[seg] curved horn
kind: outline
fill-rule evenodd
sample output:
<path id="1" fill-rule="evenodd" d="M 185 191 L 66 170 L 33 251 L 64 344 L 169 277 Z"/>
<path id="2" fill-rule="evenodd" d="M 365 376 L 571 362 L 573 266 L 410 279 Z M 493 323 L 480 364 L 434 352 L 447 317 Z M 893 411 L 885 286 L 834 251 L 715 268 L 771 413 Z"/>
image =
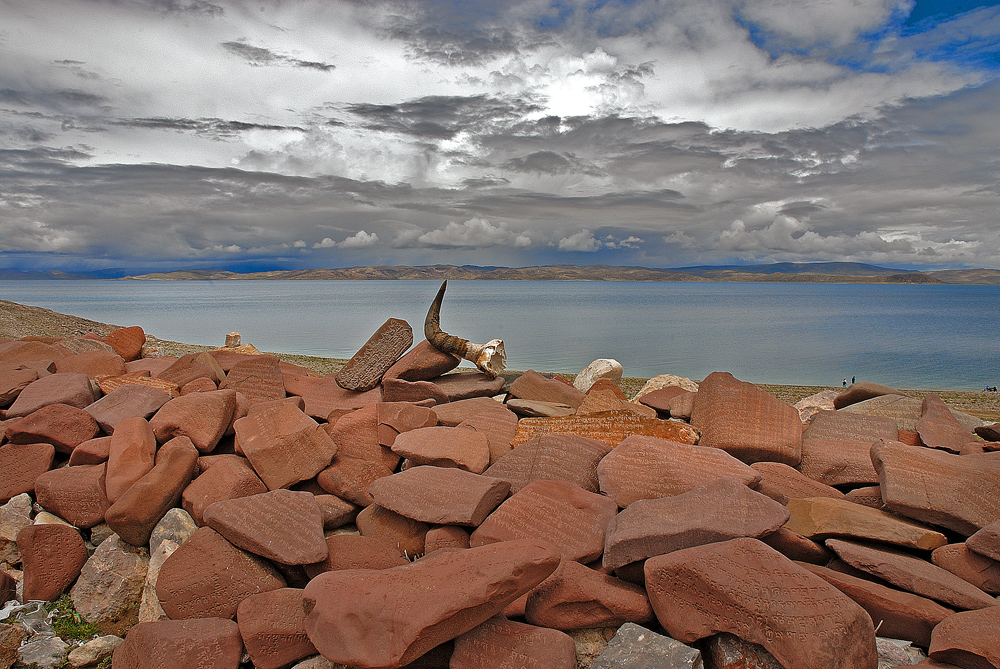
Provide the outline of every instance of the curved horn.
<path id="1" fill-rule="evenodd" d="M 425 321 L 424 330 L 425 337 L 434 347 L 443 352 L 455 354 L 476 364 L 477 367 L 491 378 L 495 377 L 504 370 L 506 359 L 503 340 L 495 339 L 483 345 L 475 344 L 461 338 L 443 332 L 439 325 L 441 305 L 447 285 L 447 279 L 442 284 L 428 311 Z"/>

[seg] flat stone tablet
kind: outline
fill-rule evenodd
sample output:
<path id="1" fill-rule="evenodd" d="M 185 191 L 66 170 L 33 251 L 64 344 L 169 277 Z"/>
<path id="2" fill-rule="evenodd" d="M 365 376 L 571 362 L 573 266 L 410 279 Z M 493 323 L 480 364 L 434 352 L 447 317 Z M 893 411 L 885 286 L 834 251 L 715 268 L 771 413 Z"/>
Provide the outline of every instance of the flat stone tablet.
<path id="1" fill-rule="evenodd" d="M 56 361 L 56 373 L 82 373 L 92 380 L 99 376 L 106 375 L 121 375 L 127 372 L 123 358 L 101 342 L 99 345 L 104 346 L 110 350 L 95 350 L 83 351 L 76 354 L 62 358 Z"/>
<path id="2" fill-rule="evenodd" d="M 511 485 L 511 492 L 516 493 L 531 482 L 538 480 L 562 480 L 571 482 L 592 493 L 600 493 L 597 471 L 598 463 L 611 451 L 611 447 L 603 441 L 582 436 L 558 434 L 550 434 L 527 441 L 502 457 L 485 471 L 484 475 L 507 480 Z"/>
<path id="3" fill-rule="evenodd" d="M 153 468 L 156 455 L 156 438 L 147 421 L 141 417 L 124 419 L 110 439 L 106 479 L 105 485 L 108 498 L 114 504 L 127 490 L 132 485 Z"/>
<path id="4" fill-rule="evenodd" d="M 387 569 L 411 563 L 404 555 L 403 551 L 381 538 L 351 534 L 335 534 L 326 538 L 328 556 L 322 561 L 305 567 L 306 574 L 311 578 L 315 578 L 318 574 L 328 571 L 351 569 Z"/>
<path id="5" fill-rule="evenodd" d="M 776 531 L 760 538 L 760 540 L 792 560 L 815 564 L 826 565 L 833 557 L 832 552 L 819 543 L 815 542 L 787 529 L 784 525 Z"/>
<path id="6" fill-rule="evenodd" d="M 35 600 L 50 601 L 57 599 L 77 578 L 88 558 L 87 550 L 80 534 L 76 528 L 61 524 L 28 525 L 17 533 L 17 546 L 21 556 L 22 569 L 24 574 L 23 601 Z"/>
<path id="7" fill-rule="evenodd" d="M 938 450 L 906 445 L 899 442 L 882 441 L 874 443 L 870 456 L 879 475 L 882 498 L 890 510 L 916 520 L 942 526 L 968 536 L 1000 517 L 1000 460 L 993 454 L 954 455 Z"/>
<path id="8" fill-rule="evenodd" d="M 470 537 L 469 533 L 465 528 L 453 525 L 445 525 L 431 528 L 427 533 L 425 540 L 425 553 L 428 554 L 434 551 L 442 548 L 447 549 L 451 548 L 466 549 L 470 547 Z"/>
<path id="9" fill-rule="evenodd" d="M 220 389 L 232 389 L 242 394 L 249 399 L 252 404 L 283 399 L 286 395 L 278 359 L 274 356 L 264 355 L 250 357 L 238 363 L 228 372 L 224 381 L 219 385 Z"/>
<path id="10" fill-rule="evenodd" d="M 315 500 L 320 509 L 323 521 L 323 530 L 333 530 L 353 522 L 360 510 L 358 506 L 344 500 L 332 494 L 314 494 Z"/>
<path id="11" fill-rule="evenodd" d="M 182 495 L 182 506 L 200 527 L 203 523 L 203 513 L 208 506 L 215 502 L 267 492 L 267 488 L 259 478 L 245 457 L 234 455 L 206 456 L 217 459 L 217 463 L 205 470 L 186 487 Z"/>
<path id="12" fill-rule="evenodd" d="M 36 500 L 45 509 L 79 528 L 90 528 L 104 520 L 106 512 L 111 505 L 106 496 L 104 483 L 106 471 L 106 464 L 58 468 L 39 475 L 35 481 Z"/>
<path id="13" fill-rule="evenodd" d="M 870 416 L 875 416 L 889 418 L 896 422 L 899 430 L 915 432 L 916 421 L 920 418 L 921 400 L 897 394 L 885 394 L 845 406 L 838 410 Z"/>
<path id="14" fill-rule="evenodd" d="M 959 422 L 952 414 L 950 409 L 937 394 L 930 393 L 923 398 L 921 405 L 921 417 L 916 423 L 916 430 L 920 436 L 921 442 L 926 446 L 957 453 L 969 442 L 976 441 L 974 433 Z"/>
<path id="15" fill-rule="evenodd" d="M 984 610 L 959 613 L 942 621 L 933 632 L 928 654 L 932 660 L 976 669 L 1000 666 L 1000 648 L 997 643 L 997 631 L 1000 627 L 1000 608 L 992 607 Z"/>
<path id="16" fill-rule="evenodd" d="M 380 386 L 365 392 L 350 391 L 340 387 L 333 376 L 327 376 L 312 384 L 302 395 L 305 405 L 305 414 L 320 420 L 327 420 L 335 412 L 352 411 L 382 401 L 382 390 Z"/>
<path id="17" fill-rule="evenodd" d="M 247 597 L 239 604 L 237 616 L 239 631 L 255 669 L 280 669 L 299 659 L 316 654 L 316 649 L 309 640 L 304 628 L 305 614 L 302 607 L 304 590 L 295 588 L 283 588 Z"/>
<path id="18" fill-rule="evenodd" d="M 834 409 L 840 409 L 870 399 L 888 395 L 906 396 L 901 391 L 879 384 L 868 382 L 859 382 L 853 384 L 837 395 L 834 401 Z"/>
<path id="19" fill-rule="evenodd" d="M 759 538 L 777 530 L 788 520 L 789 512 L 787 508 L 731 478 L 723 478 L 704 484 L 678 495 L 656 499 L 638 500 L 622 511 L 609 523 L 603 559 L 604 569 L 611 571 L 651 557 L 711 542 L 716 542 L 741 537 Z"/>
<path id="20" fill-rule="evenodd" d="M 720 448 L 748 464 L 760 461 L 774 461 L 796 466 L 801 459 L 802 427 L 797 410 L 750 383 L 739 381 L 727 372 L 716 372 L 709 375 L 699 387 L 691 418 L 691 424 L 702 431 L 699 445 Z"/>
<path id="21" fill-rule="evenodd" d="M 85 411 L 93 417 L 105 432 L 109 434 L 113 433 L 116 425 L 123 420 L 135 417 L 140 417 L 147 420 L 167 402 L 171 399 L 171 394 L 161 389 L 145 385 L 133 384 L 124 384 L 109 392 L 103 397 L 87 407 Z"/>
<path id="22" fill-rule="evenodd" d="M 640 416 L 648 418 L 657 418 L 657 411 L 638 403 L 631 403 L 620 397 L 612 391 L 591 389 L 584 400 L 577 409 L 576 415 L 583 416 L 604 413 L 610 411 L 630 411 Z"/>
<path id="23" fill-rule="evenodd" d="M 373 503 L 363 509 L 358 515 L 355 522 L 362 536 L 371 537 L 382 539 L 402 552 L 404 556 L 411 558 L 425 554 L 425 537 L 429 529 L 429 524 L 411 519 Z"/>
<path id="24" fill-rule="evenodd" d="M 575 414 L 575 409 L 568 405 L 559 403 L 538 401 L 539 400 L 526 400 L 511 398 L 504 403 L 508 408 L 519 416 L 528 417 L 563 417 L 570 416 Z"/>
<path id="25" fill-rule="evenodd" d="M 670 413 L 669 404 L 671 399 L 688 391 L 677 386 L 670 386 L 665 388 L 657 389 L 643 395 L 637 399 L 638 402 L 659 412 L 666 413 Z"/>
<path id="26" fill-rule="evenodd" d="M 399 435 L 394 442 L 391 450 L 397 455 L 407 459 L 414 465 L 432 465 L 440 467 L 454 467 L 478 474 L 484 472 L 489 465 L 490 459 L 489 443 L 487 438 L 473 428 L 436 426 L 412 430 Z"/>
<path id="27" fill-rule="evenodd" d="M 873 622 L 865 611 L 832 585 L 755 539 L 742 538 L 680 550 L 651 558 L 645 563 L 646 589 L 657 618 L 671 637 L 688 645 L 718 632 L 728 632 L 750 642 L 760 644 L 785 667 L 827 667 L 841 669 L 877 669 L 878 663 Z"/>
<path id="28" fill-rule="evenodd" d="M 492 465 L 505 455 L 511 451 L 513 440 L 515 436 L 518 419 L 514 413 L 506 409 L 498 411 L 483 412 L 465 420 L 457 427 L 469 427 L 487 437 L 490 454 L 490 464 Z"/>
<path id="29" fill-rule="evenodd" d="M 465 420 L 481 413 L 486 412 L 507 410 L 504 405 L 491 398 L 483 397 L 478 397 L 452 402 L 434 407 L 433 411 L 437 417 L 439 425 L 451 427 L 455 427 Z"/>
<path id="30" fill-rule="evenodd" d="M 16 398 L 21 391 L 31 383 L 40 377 L 36 369 L 16 367 L 14 363 L 0 364 L 0 407 L 9 406 Z"/>
<path id="31" fill-rule="evenodd" d="M 323 518 L 312 493 L 276 490 L 269 492 L 217 502 L 205 509 L 204 522 L 234 545 L 262 557 L 287 565 L 309 564 L 321 561 L 327 557 L 327 549 L 323 534 Z"/>
<path id="32" fill-rule="evenodd" d="M 438 377 L 431 381 L 439 390 L 443 392 L 450 402 L 480 397 L 492 397 L 501 393 L 507 381 L 501 376 L 492 378 L 479 371 L 460 371 L 451 373 Z"/>
<path id="33" fill-rule="evenodd" d="M 613 448 L 627 437 L 633 435 L 644 435 L 689 444 L 699 443 L 699 431 L 686 423 L 647 418 L 643 418 L 632 412 L 626 411 L 615 411 L 610 413 L 581 417 L 573 416 L 558 418 L 525 418 L 519 421 L 513 444 L 515 449 L 529 440 L 548 434 L 566 434 L 583 436 L 600 440 Z"/>
<path id="34" fill-rule="evenodd" d="M 4 472 L 0 480 L 0 504 L 6 504 L 11 498 L 23 493 L 34 492 L 36 478 L 49 470 L 53 462 L 55 450 L 51 444 L 45 443 L 35 443 L 33 444 L 6 444 L 0 447 L 0 471 Z"/>
<path id="35" fill-rule="evenodd" d="M 478 526 L 506 498 L 510 488 L 509 483 L 500 479 L 475 474 L 458 469 L 427 466 L 416 466 L 405 471 L 375 480 L 370 484 L 369 491 L 377 504 L 409 518 L 431 524 L 448 525 Z"/>
<path id="36" fill-rule="evenodd" d="M 597 473 L 601 492 L 611 497 L 623 509 L 639 499 L 653 499 L 681 494 L 705 483 L 722 478 L 736 478 L 742 485 L 753 486 L 760 480 L 760 474 L 723 450 L 699 446 L 695 446 L 645 436 L 633 435 L 624 440 L 599 462 Z"/>
<path id="37" fill-rule="evenodd" d="M 378 438 L 378 443 L 385 448 L 390 448 L 399 434 L 423 427 L 432 427 L 438 424 L 437 414 L 430 408 L 414 405 L 407 402 L 380 402 L 375 405 L 376 409 Z"/>
<path id="38" fill-rule="evenodd" d="M 897 587 L 960 609 L 975 609 L 998 605 L 998 601 L 981 590 L 946 570 L 897 550 L 878 548 L 838 539 L 827 539 L 826 544 L 848 565 L 873 575 Z"/>
<path id="39" fill-rule="evenodd" d="M 232 424 L 237 410 L 237 399 L 235 390 L 218 390 L 218 391 L 195 393 L 173 399 L 163 405 L 149 421 L 158 442 L 163 443 L 177 436 L 187 436 L 201 453 L 211 452 Z"/>
<path id="40" fill-rule="evenodd" d="M 458 356 L 440 351 L 426 340 L 422 340 L 388 369 L 382 378 L 394 378 L 411 382 L 428 381 L 444 374 L 456 368 L 460 364 L 461 360 Z"/>
<path id="41" fill-rule="evenodd" d="M 51 443 L 59 453 L 69 454 L 79 444 L 95 437 L 100 432 L 100 428 L 92 416 L 84 410 L 64 404 L 58 403 L 47 405 L 33 412 L 5 429 L 6 439 L 12 443 Z"/>
<path id="42" fill-rule="evenodd" d="M 201 527 L 164 562 L 157 581 L 156 592 L 165 613 L 173 620 L 210 617 L 231 618 L 235 616 L 239 603 L 250 595 L 285 587 L 286 583 L 277 570 L 264 560 L 235 547 L 210 527 Z"/>
<path id="43" fill-rule="evenodd" d="M 367 406 L 347 413 L 331 424 L 327 424 L 324 428 L 336 445 L 338 455 L 345 457 L 355 458 L 378 464 L 383 468 L 391 471 L 396 468 L 401 458 L 388 447 L 383 445 L 383 441 L 389 444 L 394 443 L 400 432 L 388 426 L 381 430 L 379 415 L 383 403 L 377 402 Z"/>
<path id="44" fill-rule="evenodd" d="M 1000 562 L 985 557 L 968 549 L 965 542 L 943 546 L 934 550 L 931 557 L 932 563 L 949 571 L 991 595 L 1000 595 Z"/>
<path id="45" fill-rule="evenodd" d="M 365 507 L 374 502 L 369 490 L 371 484 L 380 478 L 392 475 L 393 471 L 380 462 L 375 462 L 359 458 L 338 454 L 334 458 L 331 464 L 317 475 L 317 483 L 326 491 L 358 506 Z"/>
<path id="46" fill-rule="evenodd" d="M 782 504 L 793 498 L 824 497 L 843 498 L 844 494 L 835 488 L 820 482 L 805 475 L 796 469 L 782 463 L 768 462 L 758 462 L 750 466 L 760 474 L 761 479 L 753 488 L 777 501 Z"/>
<path id="47" fill-rule="evenodd" d="M 390 317 L 354 355 L 336 375 L 336 381 L 344 389 L 359 392 L 367 391 L 377 387 L 383 376 L 413 343 L 412 329 L 406 321 Z"/>
<path id="48" fill-rule="evenodd" d="M 807 476 L 828 485 L 848 484 L 852 485 L 878 483 L 877 475 L 871 463 L 870 452 L 872 443 L 880 439 L 898 440 L 898 431 L 895 421 L 889 418 L 843 412 L 821 411 L 815 415 L 802 437 L 802 456 L 798 469 Z"/>
<path id="49" fill-rule="evenodd" d="M 275 403 L 252 413 L 234 422 L 237 443 L 265 485 L 271 490 L 288 487 L 296 483 L 312 478 L 329 465 L 338 448 L 330 437 L 317 422 L 295 407 L 285 403 Z"/>
<path id="50" fill-rule="evenodd" d="M 968 538 L 966 542 L 969 549 L 991 559 L 1000 561 L 1000 520 L 996 520 L 988 524 Z"/>
<path id="51" fill-rule="evenodd" d="M 455 639 L 455 646 L 450 665 L 456 669 L 495 669 L 499 667 L 544 667 L 548 669 L 577 669 L 576 646 L 571 637 L 562 632 L 508 620 L 501 615 L 497 615 Z"/>
<path id="52" fill-rule="evenodd" d="M 842 537 L 874 541 L 923 550 L 933 550 L 947 544 L 947 538 L 942 534 L 922 525 L 907 521 L 891 513 L 856 504 L 846 500 L 827 497 L 792 499 L 785 503 L 791 514 L 785 527 L 802 536 L 816 540 L 823 540 L 830 537 Z"/>
<path id="53" fill-rule="evenodd" d="M 586 397 L 585 393 L 578 390 L 571 385 L 555 379 L 549 379 L 533 370 L 529 370 L 512 382 L 509 392 L 512 396 L 521 399 L 552 402 L 569 405 L 575 409 L 581 405 Z"/>
<path id="54" fill-rule="evenodd" d="M 180 387 L 175 383 L 154 377 L 146 376 L 139 373 L 131 373 L 125 375 L 110 377 L 98 377 L 97 382 L 103 394 L 109 395 L 119 388 L 135 385 L 157 389 L 165 393 L 170 397 L 180 397 Z"/>
<path id="55" fill-rule="evenodd" d="M 604 550 L 605 530 L 618 508 L 610 498 L 589 492 L 570 482 L 539 480 L 527 485 L 497 508 L 470 536 L 470 545 L 474 547 L 486 544 L 517 539 L 533 538 L 546 541 L 557 547 L 565 559 L 588 563 L 599 557 Z"/>
<path id="56" fill-rule="evenodd" d="M 123 643 L 116 648 L 113 654 L 113 666 L 124 667 L 207 667 L 222 669 L 235 669 L 239 664 L 243 651 L 243 645 L 238 626 L 234 621 L 211 617 L 190 620 L 169 620 L 139 623 L 130 629 Z"/>

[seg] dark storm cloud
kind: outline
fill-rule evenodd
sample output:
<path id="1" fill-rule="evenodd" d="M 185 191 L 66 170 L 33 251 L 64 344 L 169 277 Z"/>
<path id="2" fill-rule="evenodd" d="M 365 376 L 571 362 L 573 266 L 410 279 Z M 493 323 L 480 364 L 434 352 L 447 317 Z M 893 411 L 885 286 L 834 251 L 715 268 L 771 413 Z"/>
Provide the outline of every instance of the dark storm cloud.
<path id="1" fill-rule="evenodd" d="M 572 154 L 561 154 L 548 150 L 535 152 L 525 156 L 512 159 L 503 164 L 504 169 L 530 173 L 564 174 L 574 172 L 579 172 L 589 174 L 599 174 L 600 171 L 580 160 Z"/>
<path id="2" fill-rule="evenodd" d="M 114 121 L 113 125 L 138 129 L 157 130 L 171 130 L 185 132 L 190 132 L 219 139 L 230 138 L 242 132 L 255 130 L 274 131 L 303 131 L 302 127 L 251 123 L 218 119 L 181 119 L 159 118 L 139 118 Z"/>
<path id="3" fill-rule="evenodd" d="M 241 58 L 250 64 L 257 67 L 272 66 L 289 66 L 319 70 L 325 72 L 333 71 L 337 67 L 332 64 L 298 59 L 290 56 L 278 53 L 266 48 L 254 46 L 241 42 L 225 42 L 220 45 L 227 51 Z"/>
<path id="4" fill-rule="evenodd" d="M 495 97 L 484 95 L 470 96 L 429 96 L 392 105 L 378 105 L 363 103 L 347 105 L 346 110 L 363 121 L 366 129 L 393 132 L 431 139 L 450 139 L 461 131 L 485 132 L 491 128 L 507 126 L 538 108 L 537 103 L 524 99 Z"/>
<path id="5" fill-rule="evenodd" d="M 0 103 L 9 104 L 25 107 L 41 107 L 49 110 L 62 111 L 81 108 L 100 108 L 105 106 L 110 102 L 106 97 L 80 90 L 72 89 L 32 90 L 21 90 L 10 88 L 1 88 L 0 93 Z"/>

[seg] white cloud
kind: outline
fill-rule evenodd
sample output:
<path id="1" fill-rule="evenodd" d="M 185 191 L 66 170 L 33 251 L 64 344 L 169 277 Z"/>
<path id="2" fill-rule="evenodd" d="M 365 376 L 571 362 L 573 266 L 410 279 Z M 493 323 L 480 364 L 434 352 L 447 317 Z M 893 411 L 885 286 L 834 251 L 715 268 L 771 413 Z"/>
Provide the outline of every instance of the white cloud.
<path id="1" fill-rule="evenodd" d="M 369 247 L 378 242 L 378 235 L 375 233 L 368 234 L 365 230 L 359 230 L 355 235 L 351 236 L 340 242 L 338 246 L 342 248 L 364 248 Z"/>
<path id="2" fill-rule="evenodd" d="M 307 245 L 306 241 L 300 240 L 296 240 L 292 245 L 293 248 L 305 248 Z"/>
<path id="3" fill-rule="evenodd" d="M 462 223 L 450 222 L 444 227 L 419 235 L 415 240 L 421 244 L 431 246 L 467 247 L 475 248 L 512 245 L 521 247 L 530 245 L 530 239 L 525 233 L 516 233 L 510 230 L 504 222 L 494 225 L 487 220 L 477 218 L 473 218 Z"/>
<path id="4" fill-rule="evenodd" d="M 313 244 L 312 248 L 316 249 L 321 248 L 332 248 L 336 246 L 336 242 L 332 239 L 327 237 L 320 242 Z"/>
<path id="5" fill-rule="evenodd" d="M 602 245 L 588 229 L 583 229 L 567 237 L 562 238 L 558 243 L 558 249 L 562 251 L 575 252 L 596 252 Z"/>

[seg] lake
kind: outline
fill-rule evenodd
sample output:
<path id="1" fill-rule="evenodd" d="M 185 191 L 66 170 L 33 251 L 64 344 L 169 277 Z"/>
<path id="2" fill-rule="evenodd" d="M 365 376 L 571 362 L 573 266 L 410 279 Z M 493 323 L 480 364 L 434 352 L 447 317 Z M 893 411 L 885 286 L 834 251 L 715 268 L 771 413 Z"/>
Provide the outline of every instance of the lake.
<path id="1" fill-rule="evenodd" d="M 669 373 L 700 380 L 713 371 L 729 371 L 739 379 L 759 383 L 838 386 L 845 377 L 898 387 L 977 390 L 1000 382 L 1000 286 L 833 284 L 450 281 L 441 312 L 442 330 L 481 343 L 496 337 L 504 339 L 510 369 L 576 373 L 596 358 L 615 358 L 623 364 L 626 376 L 645 377 Z M 414 328 L 416 341 L 422 340 L 422 323 L 439 284 L 426 281 L 0 281 L 0 298 L 121 326 L 139 325 L 156 338 L 221 347 L 228 332 L 235 331 L 262 351 L 349 358 L 388 317 L 403 318 Z"/>

